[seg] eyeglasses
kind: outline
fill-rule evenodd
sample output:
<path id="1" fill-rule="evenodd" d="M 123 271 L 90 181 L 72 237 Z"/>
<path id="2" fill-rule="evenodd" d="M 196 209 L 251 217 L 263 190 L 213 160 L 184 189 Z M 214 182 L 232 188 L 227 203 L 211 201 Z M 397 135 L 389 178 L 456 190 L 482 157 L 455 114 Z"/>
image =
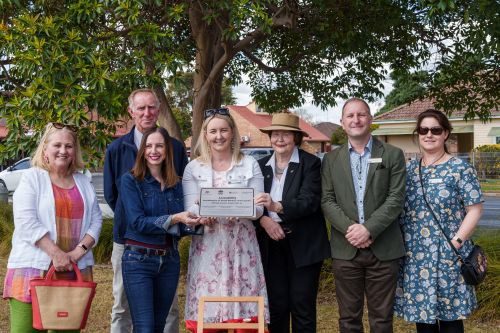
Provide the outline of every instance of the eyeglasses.
<path id="1" fill-rule="evenodd" d="M 67 124 L 56 122 L 51 122 L 52 126 L 57 129 L 61 129 L 66 128 L 73 132 L 78 132 L 78 127 L 74 125 Z"/>
<path id="2" fill-rule="evenodd" d="M 208 109 L 204 111 L 204 119 L 217 115 L 229 116 L 230 114 L 228 109 L 226 108 L 217 108 L 215 109 Z"/>
<path id="3" fill-rule="evenodd" d="M 430 128 L 426 127 L 418 127 L 417 130 L 418 134 L 423 135 L 427 135 L 430 130 L 432 135 L 440 135 L 443 133 L 444 129 L 441 127 L 434 127 Z"/>

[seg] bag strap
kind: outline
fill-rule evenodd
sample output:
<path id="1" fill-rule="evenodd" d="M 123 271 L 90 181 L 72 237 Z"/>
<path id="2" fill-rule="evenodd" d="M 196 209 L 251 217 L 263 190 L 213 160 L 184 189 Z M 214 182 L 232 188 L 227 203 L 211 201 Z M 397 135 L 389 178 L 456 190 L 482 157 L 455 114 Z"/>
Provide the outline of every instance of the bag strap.
<path id="1" fill-rule="evenodd" d="M 442 235 L 447 241 L 450 245 L 452 249 L 456 254 L 460 262 L 463 263 L 463 261 L 462 257 L 451 241 L 446 235 L 440 224 L 440 220 L 438 219 L 431 206 L 427 199 L 426 194 L 425 188 L 423 183 L 422 174 L 422 157 L 419 162 L 419 178 L 424 200 L 430 211 L 440 230 Z"/>
<path id="2" fill-rule="evenodd" d="M 83 280 L 83 276 L 82 278 L 81 272 L 76 263 L 72 262 L 71 263 L 76 274 L 77 279 L 76 281 L 82 282 Z M 55 266 L 52 264 L 49 269 L 45 277 L 46 280 L 51 280 L 55 272 Z"/>

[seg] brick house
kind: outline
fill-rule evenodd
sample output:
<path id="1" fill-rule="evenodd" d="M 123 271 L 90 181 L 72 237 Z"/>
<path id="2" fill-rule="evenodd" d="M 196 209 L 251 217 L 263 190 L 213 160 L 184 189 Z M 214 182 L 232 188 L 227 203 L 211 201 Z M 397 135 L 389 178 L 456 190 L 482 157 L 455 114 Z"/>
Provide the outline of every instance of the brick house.
<path id="1" fill-rule="evenodd" d="M 380 126 L 372 134 L 381 140 L 391 144 L 400 148 L 406 153 L 418 153 L 419 149 L 416 138 L 412 135 L 416 122 L 417 116 L 422 112 L 430 108 L 434 108 L 434 104 L 432 100 L 418 100 L 411 103 L 400 106 L 388 112 L 375 117 L 373 123 Z M 483 145 L 500 143 L 500 110 L 491 109 L 491 121 L 484 123 L 477 119 L 465 121 L 463 118 L 466 110 L 464 109 L 453 112 L 449 119 L 453 128 L 448 144 L 451 153 L 467 153 L 479 146 Z"/>
<path id="2" fill-rule="evenodd" d="M 237 125 L 241 137 L 240 140 L 242 147 L 255 148 L 270 147 L 270 143 L 269 136 L 258 129 L 271 125 L 272 115 L 264 111 L 257 106 L 255 102 L 252 102 L 245 106 L 230 105 L 226 106 L 229 110 Z M 304 137 L 304 141 L 301 148 L 313 154 L 321 152 L 330 151 L 330 139 L 318 130 L 300 118 L 299 123 L 299 127 L 308 133 L 310 137 Z M 185 140 L 186 148 L 191 148 L 191 137 Z"/>

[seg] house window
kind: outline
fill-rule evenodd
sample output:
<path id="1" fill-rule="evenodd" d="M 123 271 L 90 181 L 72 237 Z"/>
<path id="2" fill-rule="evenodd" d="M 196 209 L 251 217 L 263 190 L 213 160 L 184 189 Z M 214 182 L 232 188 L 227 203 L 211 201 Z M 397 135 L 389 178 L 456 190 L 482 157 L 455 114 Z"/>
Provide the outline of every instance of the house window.
<path id="1" fill-rule="evenodd" d="M 497 136 L 496 139 L 496 144 L 500 144 L 500 136 Z"/>

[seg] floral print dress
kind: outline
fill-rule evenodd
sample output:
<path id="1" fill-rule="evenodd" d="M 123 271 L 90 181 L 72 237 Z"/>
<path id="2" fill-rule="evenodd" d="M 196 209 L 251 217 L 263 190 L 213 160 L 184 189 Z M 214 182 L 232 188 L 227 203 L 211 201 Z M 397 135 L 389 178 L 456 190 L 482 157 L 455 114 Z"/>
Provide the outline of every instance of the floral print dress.
<path id="1" fill-rule="evenodd" d="M 449 321 L 463 319 L 471 313 L 477 306 L 475 291 L 472 286 L 465 284 L 461 274 L 457 257 L 444 237 L 424 200 L 419 177 L 419 160 L 413 160 L 408 163 L 407 168 L 405 211 L 401 221 L 406 251 L 406 255 L 403 260 L 396 290 L 395 313 L 409 322 L 434 323 L 438 320 Z M 450 239 L 456 234 L 466 213 L 465 207 L 482 202 L 482 196 L 478 179 L 474 168 L 459 158 L 453 157 L 445 163 L 434 166 L 422 167 L 422 177 L 428 202 L 432 206 L 442 228 Z M 472 249 L 472 243 L 467 239 L 459 251 L 465 257 Z"/>
<path id="2" fill-rule="evenodd" d="M 264 274 L 254 225 L 250 219 L 242 218 L 238 220 L 219 217 L 214 225 L 205 227 L 203 236 L 192 236 L 191 242 L 188 265 L 185 320 L 197 321 L 198 311 L 198 301 L 201 296 L 264 296 L 265 302 L 265 316 L 267 323 L 269 318 L 267 302 L 267 294 Z M 219 322 L 234 319 L 257 317 L 257 305 L 253 303 L 224 302 L 224 303 L 205 303 L 204 322 Z M 226 172 L 213 171 L 213 187 L 229 187 Z"/>

